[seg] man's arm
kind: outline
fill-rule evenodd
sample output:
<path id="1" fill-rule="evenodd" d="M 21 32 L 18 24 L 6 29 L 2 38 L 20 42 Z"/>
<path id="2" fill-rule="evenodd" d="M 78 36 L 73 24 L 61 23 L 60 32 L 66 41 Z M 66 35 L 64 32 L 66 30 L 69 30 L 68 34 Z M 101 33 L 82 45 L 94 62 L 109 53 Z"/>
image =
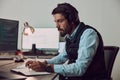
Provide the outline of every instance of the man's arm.
<path id="1" fill-rule="evenodd" d="M 61 64 L 65 62 L 68 58 L 67 59 L 67 54 L 65 50 L 65 45 L 64 48 L 62 52 L 61 52 L 56 56 L 51 59 L 46 60 L 47 63 L 50 64 Z"/>
<path id="2" fill-rule="evenodd" d="M 51 59 L 46 60 L 42 62 L 38 61 L 34 61 L 30 60 L 31 61 L 26 62 L 26 66 L 36 71 L 41 71 L 54 72 L 54 65 L 52 64 L 60 64 L 64 63 L 67 59 L 67 56 L 65 50 L 63 50 L 62 53 L 58 53 L 60 54 L 56 56 Z"/>

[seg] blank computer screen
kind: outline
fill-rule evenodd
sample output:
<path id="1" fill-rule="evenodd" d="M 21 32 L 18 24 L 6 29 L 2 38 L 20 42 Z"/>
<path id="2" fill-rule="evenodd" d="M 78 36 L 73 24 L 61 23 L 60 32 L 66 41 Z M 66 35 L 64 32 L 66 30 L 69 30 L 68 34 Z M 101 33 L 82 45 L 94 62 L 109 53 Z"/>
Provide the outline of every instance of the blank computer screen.
<path id="1" fill-rule="evenodd" d="M 19 21 L 15 20 L 3 19 L 0 18 L 0 51 L 16 51 L 17 49 L 18 33 L 18 27 Z"/>
<path id="2" fill-rule="evenodd" d="M 27 35 L 23 35 L 22 40 L 22 49 L 24 50 L 28 50 L 32 49 L 32 44 L 36 44 L 36 48 L 39 49 L 47 50 L 48 49 L 58 49 L 59 43 L 59 33 L 57 29 L 58 28 L 35 28 L 35 32 L 33 34 L 26 36 Z"/>

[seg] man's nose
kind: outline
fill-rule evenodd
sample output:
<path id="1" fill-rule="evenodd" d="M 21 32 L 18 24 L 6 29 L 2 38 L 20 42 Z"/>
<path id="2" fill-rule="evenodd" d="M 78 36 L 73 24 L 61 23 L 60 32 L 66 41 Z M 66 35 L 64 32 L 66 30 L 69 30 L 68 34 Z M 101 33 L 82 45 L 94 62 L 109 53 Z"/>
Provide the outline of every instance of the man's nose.
<path id="1" fill-rule="evenodd" d="M 60 27 L 58 23 L 56 23 L 56 27 L 59 28 Z"/>
<path id="2" fill-rule="evenodd" d="M 59 29 L 60 27 L 61 26 L 57 26 L 55 27 Z"/>

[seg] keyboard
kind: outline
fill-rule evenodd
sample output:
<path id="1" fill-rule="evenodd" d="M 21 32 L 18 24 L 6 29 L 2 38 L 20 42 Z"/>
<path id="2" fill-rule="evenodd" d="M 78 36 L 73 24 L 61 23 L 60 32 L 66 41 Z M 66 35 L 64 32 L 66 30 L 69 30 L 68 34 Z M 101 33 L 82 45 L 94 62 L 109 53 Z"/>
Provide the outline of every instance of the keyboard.
<path id="1" fill-rule="evenodd" d="M 12 60 L 16 57 L 14 56 L 4 56 L 0 55 L 0 60 Z"/>
<path id="2" fill-rule="evenodd" d="M 0 53 L 0 60 L 13 60 L 15 57 L 14 53 Z"/>

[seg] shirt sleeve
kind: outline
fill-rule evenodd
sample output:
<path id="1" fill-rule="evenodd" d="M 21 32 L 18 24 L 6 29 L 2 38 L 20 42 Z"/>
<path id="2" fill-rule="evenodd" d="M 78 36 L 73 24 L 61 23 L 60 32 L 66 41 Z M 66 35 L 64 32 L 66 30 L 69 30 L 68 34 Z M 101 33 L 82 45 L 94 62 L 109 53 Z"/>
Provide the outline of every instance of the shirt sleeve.
<path id="1" fill-rule="evenodd" d="M 67 59 L 67 55 L 65 49 L 65 44 L 64 46 L 63 44 L 62 49 L 57 56 L 56 56 L 51 59 L 46 60 L 48 64 L 60 64 L 65 63 L 68 58 Z"/>
<path id="2" fill-rule="evenodd" d="M 92 60 L 94 55 L 95 55 L 96 50 L 99 43 L 99 39 L 97 33 L 92 29 L 86 29 L 83 33 L 80 40 L 78 52 L 78 57 L 75 63 L 69 64 L 55 64 L 54 66 L 54 70 L 55 72 L 63 75 L 64 76 L 82 76 L 85 72 Z"/>

